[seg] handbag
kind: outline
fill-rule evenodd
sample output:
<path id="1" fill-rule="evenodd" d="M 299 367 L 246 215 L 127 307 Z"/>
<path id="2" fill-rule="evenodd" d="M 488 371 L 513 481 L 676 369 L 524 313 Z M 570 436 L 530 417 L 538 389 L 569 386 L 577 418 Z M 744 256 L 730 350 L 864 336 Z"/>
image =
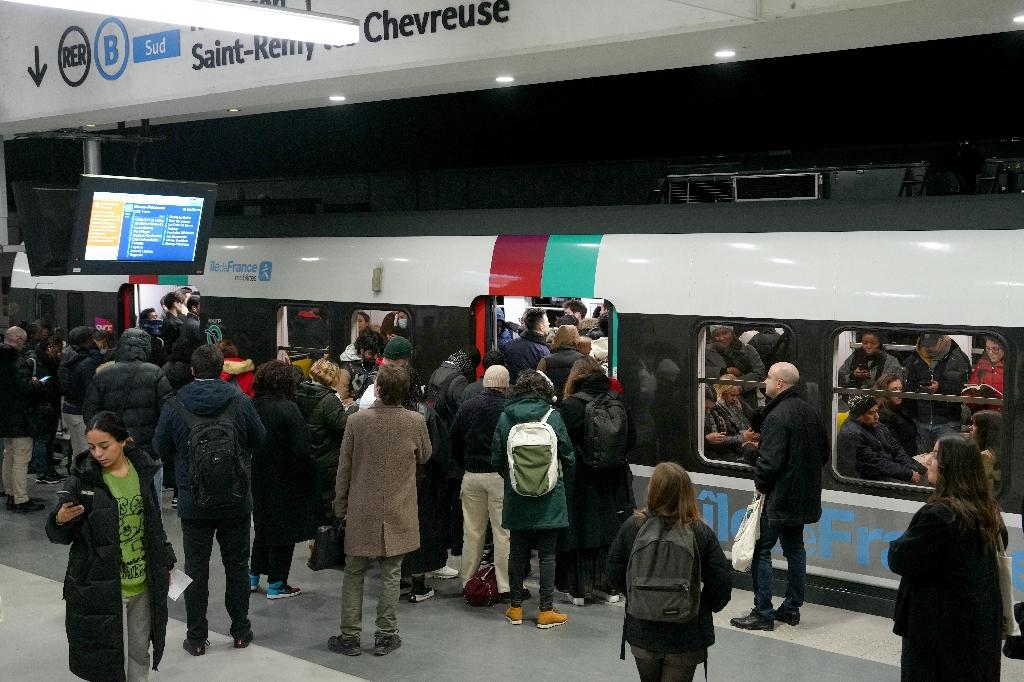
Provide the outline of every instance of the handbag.
<path id="1" fill-rule="evenodd" d="M 999 583 L 1002 607 L 1002 632 L 1004 636 L 1009 637 L 1020 634 L 1014 612 L 1012 564 L 1012 559 L 1006 554 L 1005 547 L 997 549 L 997 561 L 999 573 Z"/>
<path id="2" fill-rule="evenodd" d="M 332 568 L 343 568 L 345 564 L 344 543 L 345 529 L 341 522 L 329 525 L 321 526 L 316 530 L 312 552 L 307 564 L 310 570 L 317 571 Z"/>
<path id="3" fill-rule="evenodd" d="M 760 522 L 765 496 L 759 493 L 755 493 L 754 499 L 748 507 L 735 537 L 731 550 L 731 559 L 732 565 L 735 570 L 744 572 L 750 570 L 753 559 L 755 546 L 760 536 Z"/>
<path id="4" fill-rule="evenodd" d="M 463 592 L 466 602 L 472 606 L 483 607 L 488 607 L 500 601 L 496 577 L 495 567 L 491 565 L 484 565 L 473 574 L 464 587 Z"/>

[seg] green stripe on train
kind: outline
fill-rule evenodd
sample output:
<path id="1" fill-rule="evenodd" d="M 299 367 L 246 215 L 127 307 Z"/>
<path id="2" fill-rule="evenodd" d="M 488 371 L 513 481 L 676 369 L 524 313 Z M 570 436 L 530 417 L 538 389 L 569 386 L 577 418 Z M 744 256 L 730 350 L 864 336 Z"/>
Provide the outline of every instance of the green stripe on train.
<path id="1" fill-rule="evenodd" d="M 550 235 L 547 245 L 542 276 L 541 289 L 541 296 L 593 298 L 598 256 L 603 235 Z"/>

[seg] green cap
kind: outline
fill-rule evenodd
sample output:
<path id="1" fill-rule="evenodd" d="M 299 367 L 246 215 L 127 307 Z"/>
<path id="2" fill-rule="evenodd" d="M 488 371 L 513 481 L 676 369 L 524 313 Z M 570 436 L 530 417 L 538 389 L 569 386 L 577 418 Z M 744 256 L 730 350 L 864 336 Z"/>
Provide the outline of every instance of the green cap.
<path id="1" fill-rule="evenodd" d="M 397 335 L 388 342 L 384 350 L 384 358 L 391 360 L 396 360 L 405 359 L 411 357 L 413 347 L 410 341 Z"/>

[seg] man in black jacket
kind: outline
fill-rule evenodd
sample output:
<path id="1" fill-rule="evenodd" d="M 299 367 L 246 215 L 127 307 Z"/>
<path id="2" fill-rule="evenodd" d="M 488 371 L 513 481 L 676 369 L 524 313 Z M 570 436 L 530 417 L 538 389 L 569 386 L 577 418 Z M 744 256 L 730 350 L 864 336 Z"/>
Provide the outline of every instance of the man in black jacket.
<path id="1" fill-rule="evenodd" d="M 134 441 L 151 454 L 151 445 L 164 401 L 171 392 L 170 384 L 157 366 L 148 362 L 151 346 L 150 336 L 142 329 L 133 328 L 125 331 L 120 338 L 115 362 L 97 372 L 88 387 L 83 407 L 83 415 L 86 423 L 90 422 L 97 413 L 106 410 L 112 411 L 120 417 L 129 431 Z M 162 469 L 153 476 L 158 499 L 162 492 L 163 474 Z"/>
<path id="2" fill-rule="evenodd" d="M 549 324 L 547 316 L 544 310 L 539 308 L 532 308 L 525 312 L 523 318 L 524 329 L 519 337 L 507 345 L 504 350 L 511 383 L 515 383 L 521 370 L 536 369 L 541 359 L 550 355 L 550 349 L 547 344 L 546 337 L 549 330 Z"/>
<path id="3" fill-rule="evenodd" d="M 762 412 L 760 455 L 756 464 L 755 486 L 758 493 L 767 497 L 760 523 L 760 538 L 755 546 L 752 570 L 754 594 L 754 608 L 748 616 L 730 619 L 731 625 L 748 630 L 773 630 L 776 619 L 791 625 L 798 625 L 806 586 L 806 554 L 803 541 L 805 524 L 818 522 L 821 514 L 822 467 L 829 458 L 828 432 L 820 415 L 795 392 L 800 379 L 798 369 L 790 363 L 777 363 L 768 370 L 765 393 L 769 400 Z M 788 580 L 785 600 L 777 611 L 772 608 L 772 570 L 771 551 L 779 541 L 788 564 Z"/>
<path id="4" fill-rule="evenodd" d="M 3 439 L 4 452 L 3 463 L 3 485 L 8 509 L 20 512 L 37 511 L 43 509 L 43 504 L 29 498 L 27 484 L 27 473 L 32 454 L 33 436 L 37 427 L 34 423 L 39 411 L 38 402 L 42 393 L 42 385 L 32 374 L 31 366 L 24 354 L 27 341 L 27 333 L 19 327 L 10 327 L 5 333 L 0 349 L 0 435 Z"/>
<path id="5" fill-rule="evenodd" d="M 93 336 L 93 330 L 85 326 L 71 329 L 59 370 L 59 376 L 62 395 L 64 401 L 62 410 L 64 417 L 64 422 L 69 434 L 73 456 L 89 449 L 85 438 L 86 428 L 82 410 L 87 389 L 98 367 L 103 361 L 103 356 L 96 346 Z"/>

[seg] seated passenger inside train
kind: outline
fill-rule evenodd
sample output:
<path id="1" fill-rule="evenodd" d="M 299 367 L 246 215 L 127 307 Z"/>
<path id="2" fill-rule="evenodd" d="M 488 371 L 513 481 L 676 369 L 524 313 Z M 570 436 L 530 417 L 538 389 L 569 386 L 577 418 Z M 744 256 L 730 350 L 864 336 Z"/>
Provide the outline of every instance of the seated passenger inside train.
<path id="1" fill-rule="evenodd" d="M 849 398 L 849 416 L 843 425 L 838 438 L 838 464 L 840 473 L 847 476 L 854 476 L 867 480 L 920 484 L 924 479 L 926 468 L 906 453 L 886 426 L 879 423 L 879 407 L 875 398 L 867 395 L 856 395 Z"/>
<path id="2" fill-rule="evenodd" d="M 991 338 L 984 338 L 984 352 L 975 364 L 971 373 L 968 385 L 963 388 L 962 394 L 969 397 L 998 398 L 1003 398 L 1004 388 L 1004 381 L 1005 351 L 1002 345 L 998 340 Z M 968 407 L 973 414 L 985 410 L 1000 411 L 1002 406 L 979 403 L 969 403 Z"/>
<path id="3" fill-rule="evenodd" d="M 705 363 L 705 377 L 715 378 L 728 374 L 737 379 L 750 382 L 762 382 L 767 374 L 762 361 L 756 350 L 738 339 L 732 326 L 724 325 L 711 325 L 710 330 L 710 342 L 706 348 Z M 758 409 L 758 397 L 757 386 L 753 384 L 742 385 L 742 400 L 753 410 Z"/>
<path id="4" fill-rule="evenodd" d="M 716 455 L 712 458 L 729 461 L 753 463 L 757 456 L 757 448 L 760 436 L 751 429 L 750 421 L 753 411 L 741 399 L 741 390 L 740 385 L 726 381 L 714 385 L 716 400 L 709 414 L 713 431 L 707 432 L 709 425 L 706 420 L 705 426 L 707 442 L 712 445 Z"/>
<path id="5" fill-rule="evenodd" d="M 876 399 L 879 405 L 879 422 L 888 428 L 905 453 L 912 456 L 926 452 L 922 439 L 918 431 L 916 423 L 906 410 L 904 398 L 896 395 L 890 395 Z M 897 373 L 882 375 L 873 388 L 894 393 L 903 392 L 904 386 L 901 378 Z"/>

